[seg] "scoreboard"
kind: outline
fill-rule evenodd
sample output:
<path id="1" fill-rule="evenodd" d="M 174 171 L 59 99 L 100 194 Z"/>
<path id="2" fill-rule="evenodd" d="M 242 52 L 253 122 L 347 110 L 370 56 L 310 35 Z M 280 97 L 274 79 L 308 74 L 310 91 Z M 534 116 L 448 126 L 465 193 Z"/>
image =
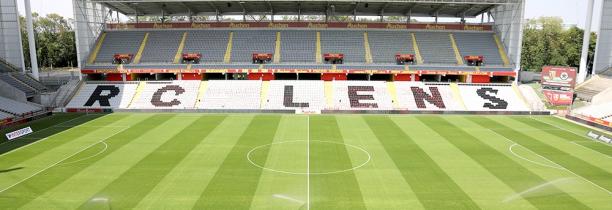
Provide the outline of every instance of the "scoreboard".
<path id="1" fill-rule="evenodd" d="M 543 92 L 547 99 L 549 103 L 555 106 L 564 105 L 571 105 L 573 101 L 574 90 L 576 78 L 577 73 L 576 68 L 570 67 L 548 66 L 542 67 L 541 77 L 541 81 Z"/>

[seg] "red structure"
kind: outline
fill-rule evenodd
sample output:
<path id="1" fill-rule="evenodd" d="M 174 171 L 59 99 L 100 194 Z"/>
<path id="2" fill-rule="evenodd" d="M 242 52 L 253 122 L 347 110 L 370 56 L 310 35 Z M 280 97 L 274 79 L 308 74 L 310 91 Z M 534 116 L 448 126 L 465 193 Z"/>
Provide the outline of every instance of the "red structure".
<path id="1" fill-rule="evenodd" d="M 202 56 L 202 54 L 200 53 L 183 53 L 182 56 L 182 62 L 185 63 L 195 63 L 195 64 L 199 63 Z"/>
<path id="2" fill-rule="evenodd" d="M 339 53 L 325 53 L 323 56 L 326 63 L 338 64 L 342 64 L 343 63 L 344 55 L 345 54 Z"/>
<path id="3" fill-rule="evenodd" d="M 468 55 L 470 56 L 465 56 L 464 58 L 469 66 L 481 66 L 484 62 L 484 56 L 480 55 Z"/>
<path id="4" fill-rule="evenodd" d="M 253 53 L 252 55 L 252 59 L 253 63 L 268 63 L 272 60 L 273 54 L 271 53 Z"/>
<path id="5" fill-rule="evenodd" d="M 130 63 L 133 57 L 133 54 L 115 54 L 113 57 L 113 64 L 126 64 Z"/>
<path id="6" fill-rule="evenodd" d="M 396 61 L 398 65 L 402 65 L 408 63 L 413 64 L 414 62 L 415 57 L 414 54 L 403 54 L 397 53 L 395 56 Z"/>

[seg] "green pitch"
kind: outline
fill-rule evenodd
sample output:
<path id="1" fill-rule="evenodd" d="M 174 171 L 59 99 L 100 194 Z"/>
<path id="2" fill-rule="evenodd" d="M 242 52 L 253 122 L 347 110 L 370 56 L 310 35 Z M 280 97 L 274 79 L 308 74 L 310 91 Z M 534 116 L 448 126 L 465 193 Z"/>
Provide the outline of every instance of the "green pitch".
<path id="1" fill-rule="evenodd" d="M 612 209 L 612 146 L 596 142 L 584 137 L 588 129 L 553 117 L 503 116 L 377 115 L 240 115 L 188 114 L 139 114 L 118 113 L 107 115 L 58 115 L 32 123 L 35 133 L 12 142 L 0 141 L 0 201 L 0 209 L 308 209 Z M 29 142 L 36 142 L 17 149 L 8 150 Z"/>

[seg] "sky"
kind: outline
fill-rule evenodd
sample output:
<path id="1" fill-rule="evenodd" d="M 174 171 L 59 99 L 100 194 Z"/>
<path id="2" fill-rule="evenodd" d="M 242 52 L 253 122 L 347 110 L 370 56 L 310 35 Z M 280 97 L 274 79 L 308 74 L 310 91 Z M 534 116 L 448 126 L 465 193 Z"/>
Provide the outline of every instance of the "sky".
<path id="1" fill-rule="evenodd" d="M 525 18 L 535 18 L 543 16 L 557 16 L 563 18 L 565 24 L 576 25 L 579 27 L 583 28 L 586 20 L 586 0 L 526 0 L 526 7 Z M 51 13 L 58 13 L 63 16 L 72 18 L 73 16 L 72 0 L 31 0 L 32 11 L 44 15 Z M 598 29 L 600 13 L 601 4 L 602 0 L 595 0 L 595 7 L 594 11 L 593 30 Z M 18 1 L 20 13 L 23 14 L 25 10 L 23 3 L 24 0 L 16 0 Z"/>

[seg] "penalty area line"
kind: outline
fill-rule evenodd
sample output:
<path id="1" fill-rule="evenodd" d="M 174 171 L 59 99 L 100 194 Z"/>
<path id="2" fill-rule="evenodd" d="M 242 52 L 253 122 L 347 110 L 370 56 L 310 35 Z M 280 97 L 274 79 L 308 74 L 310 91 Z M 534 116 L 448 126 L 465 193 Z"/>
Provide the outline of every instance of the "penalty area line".
<path id="1" fill-rule="evenodd" d="M 563 169 L 559 169 L 565 171 L 566 171 L 580 178 L 598 188 L 602 190 L 611 195 L 612 195 L 612 192 L 606 189 L 587 179 L 580 175 L 579 175 L 563 166 L 543 156 L 524 146 L 490 129 L 487 129 L 491 132 L 496 135 L 501 137 L 507 141 L 512 142 L 510 143 L 516 144 L 521 146 L 527 150 L 540 157 L 552 163 L 561 167 Z"/>
<path id="2" fill-rule="evenodd" d="M 69 159 L 90 148 L 105 141 L 110 138 L 128 129 L 129 128 L 124 128 L 124 129 L 117 131 L 119 132 L 114 133 L 111 135 L 92 144 L 58 161 L 47 167 L 42 169 L 31 175 L 21 180 L 16 183 L 9 186 L 1 190 L 0 189 L 0 193 L 2 193 L 20 184 L 49 169 L 56 166 Z"/>
<path id="3" fill-rule="evenodd" d="M 587 149 L 591 151 L 593 151 L 597 153 L 601 154 L 607 157 L 608 158 L 612 158 L 612 156 L 608 155 L 603 153 L 590 148 L 583 145 L 582 145 L 576 141 L 572 141 L 571 143 Z M 578 141 L 581 142 L 588 142 L 586 141 Z"/>

